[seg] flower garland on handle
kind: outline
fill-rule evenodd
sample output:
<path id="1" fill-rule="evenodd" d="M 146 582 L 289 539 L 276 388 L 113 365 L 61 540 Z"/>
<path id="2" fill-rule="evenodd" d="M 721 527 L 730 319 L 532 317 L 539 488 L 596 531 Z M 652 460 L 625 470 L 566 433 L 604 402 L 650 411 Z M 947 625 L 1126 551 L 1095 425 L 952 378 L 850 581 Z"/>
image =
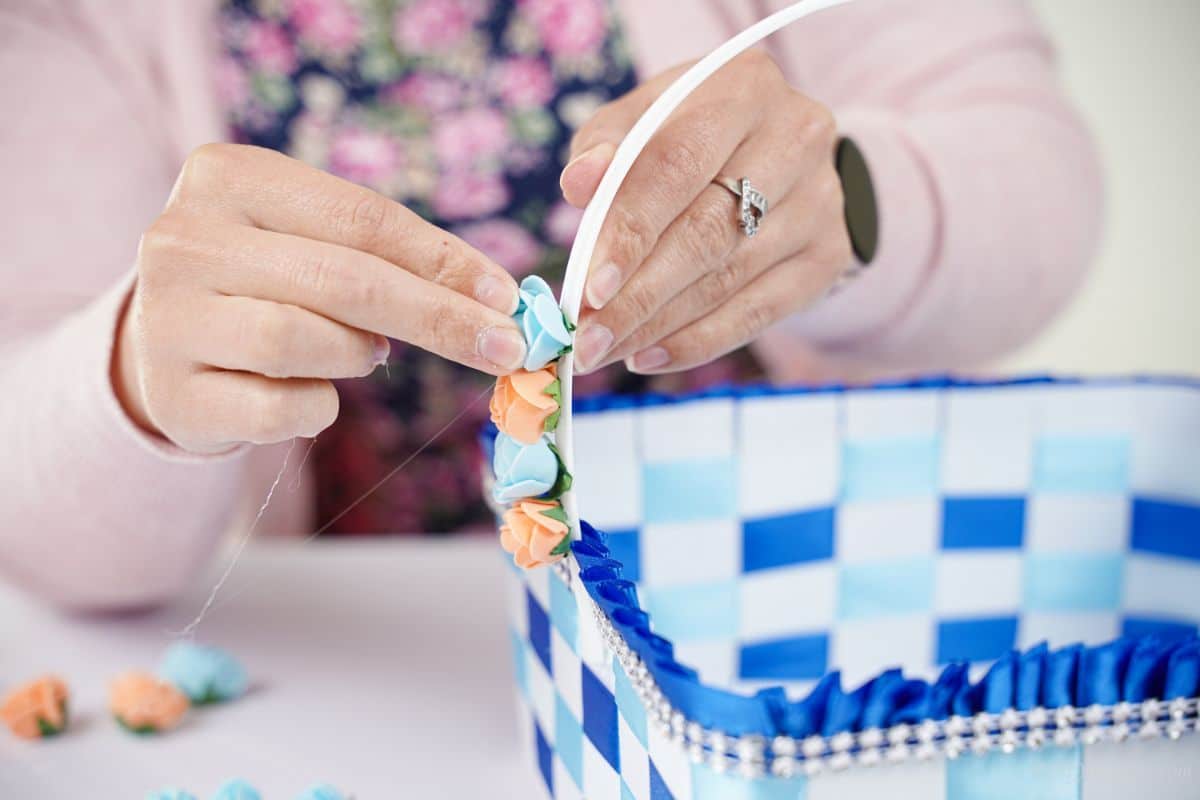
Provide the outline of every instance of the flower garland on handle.
<path id="1" fill-rule="evenodd" d="M 559 561 L 569 549 L 571 528 L 560 499 L 572 486 L 572 478 L 553 439 L 562 411 L 561 385 L 556 362 L 571 351 L 573 326 L 563 315 L 548 284 L 538 276 L 528 276 L 520 283 L 520 300 L 514 316 L 525 337 L 528 349 L 524 369 L 498 379 L 490 404 L 491 418 L 499 430 L 495 445 L 493 497 L 498 504 L 509 506 L 500 533 L 501 544 L 521 568 L 534 568 Z"/>

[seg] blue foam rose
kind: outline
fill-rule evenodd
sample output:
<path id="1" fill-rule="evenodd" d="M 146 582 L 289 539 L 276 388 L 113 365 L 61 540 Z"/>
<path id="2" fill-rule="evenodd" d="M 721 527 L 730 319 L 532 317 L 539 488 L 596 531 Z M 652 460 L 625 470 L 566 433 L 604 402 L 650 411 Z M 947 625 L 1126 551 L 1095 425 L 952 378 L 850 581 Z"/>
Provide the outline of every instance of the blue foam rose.
<path id="1" fill-rule="evenodd" d="M 536 371 L 548 365 L 570 349 L 572 341 L 571 331 L 556 301 L 550 286 L 540 277 L 531 274 L 522 280 L 519 287 L 519 303 L 514 318 L 523 331 L 527 344 L 527 354 L 523 369 L 529 371 Z"/>
<path id="2" fill-rule="evenodd" d="M 247 782 L 240 779 L 233 779 L 221 786 L 213 797 L 213 800 L 262 800 L 261 795 L 256 789 Z"/>
<path id="3" fill-rule="evenodd" d="M 493 495 L 497 503 L 506 505 L 516 501 L 545 495 L 557 483 L 559 468 L 557 458 L 547 442 L 540 441 L 532 445 L 523 445 L 504 434 L 498 434 L 493 462 L 496 479 Z"/>
<path id="4" fill-rule="evenodd" d="M 185 693 L 193 704 L 201 704 L 228 701 L 242 696 L 247 690 L 248 680 L 245 670 L 237 660 L 222 650 L 184 641 L 180 641 L 171 646 L 165 655 L 159 669 L 159 675 Z"/>
<path id="5" fill-rule="evenodd" d="M 345 796 L 333 787 L 327 784 L 321 784 L 309 788 L 295 799 L 298 800 L 346 800 Z"/>

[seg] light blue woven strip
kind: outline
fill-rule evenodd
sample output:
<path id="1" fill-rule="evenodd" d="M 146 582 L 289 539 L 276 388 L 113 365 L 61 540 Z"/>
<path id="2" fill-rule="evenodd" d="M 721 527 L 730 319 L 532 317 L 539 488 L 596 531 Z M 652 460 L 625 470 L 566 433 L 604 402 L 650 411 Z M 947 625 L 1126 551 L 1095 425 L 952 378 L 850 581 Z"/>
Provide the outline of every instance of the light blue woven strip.
<path id="1" fill-rule="evenodd" d="M 837 615 L 840 620 L 849 620 L 909 614 L 932 609 L 934 600 L 935 570 L 933 559 L 917 558 L 907 560 L 857 564 L 843 564 L 839 566 Z"/>
<path id="2" fill-rule="evenodd" d="M 1024 611 L 1115 611 L 1121 606 L 1124 557 L 1119 554 L 1028 554 L 1024 567 Z"/>
<path id="3" fill-rule="evenodd" d="M 647 720 L 644 706 L 620 664 L 618 660 L 613 658 L 613 669 L 615 676 L 615 700 L 620 714 L 624 719 L 637 740 L 643 748 L 647 748 Z"/>
<path id="4" fill-rule="evenodd" d="M 643 464 L 643 485 L 644 521 L 649 522 L 681 522 L 712 519 L 737 518 L 736 493 L 731 489 L 737 485 L 736 465 L 732 459 L 703 460 Z"/>
<path id="5" fill-rule="evenodd" d="M 737 581 L 664 588 L 644 588 L 640 590 L 644 607 L 653 621 L 655 631 L 666 638 L 679 642 L 731 638 L 737 634 L 739 621 L 739 595 Z"/>
<path id="6" fill-rule="evenodd" d="M 1035 751 L 1022 748 L 1011 754 L 994 751 L 985 756 L 965 756 L 946 763 L 946 800 L 1072 800 L 1080 800 L 1082 793 L 1082 750 L 1077 746 L 1073 748 L 1050 747 Z"/>
<path id="7" fill-rule="evenodd" d="M 1033 486 L 1035 491 L 1051 493 L 1119 493 L 1127 491 L 1129 486 L 1130 443 L 1127 437 L 1062 437 L 1041 438 L 1036 444 Z"/>
<path id="8" fill-rule="evenodd" d="M 934 495 L 938 489 L 939 440 L 932 438 L 913 439 L 901 439 L 873 442 L 849 442 L 844 445 L 842 463 L 842 500 L 874 500 Z"/>
<path id="9" fill-rule="evenodd" d="M 567 586 L 556 574 L 549 577 L 550 589 L 551 622 L 558 631 L 573 652 L 578 652 L 578 612 L 576 600 Z"/>
<path id="10" fill-rule="evenodd" d="M 803 775 L 787 779 L 767 778 L 750 781 L 736 774 L 725 773 L 719 774 L 702 764 L 692 764 L 692 800 L 804 800 L 807 796 L 807 780 Z"/>
<path id="11" fill-rule="evenodd" d="M 528 647 L 523 639 L 510 628 L 509 631 L 514 670 L 514 677 L 523 697 L 528 701 L 529 695 L 526 667 L 528 657 L 526 651 Z"/>
<path id="12" fill-rule="evenodd" d="M 577 786 L 583 788 L 583 731 L 580 723 L 566 706 L 560 695 L 555 694 L 556 705 L 555 714 L 554 750 Z"/>

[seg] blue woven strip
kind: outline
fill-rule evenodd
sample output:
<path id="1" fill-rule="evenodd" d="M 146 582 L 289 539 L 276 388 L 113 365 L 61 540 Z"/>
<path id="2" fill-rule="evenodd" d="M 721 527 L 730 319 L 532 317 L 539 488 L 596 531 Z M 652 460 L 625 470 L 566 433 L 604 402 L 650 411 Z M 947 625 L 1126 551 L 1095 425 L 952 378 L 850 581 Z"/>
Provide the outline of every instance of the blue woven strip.
<path id="1" fill-rule="evenodd" d="M 838 673 L 831 673 L 804 700 L 788 701 L 782 688 L 762 690 L 751 697 L 702 684 L 696 673 L 677 662 L 670 642 L 652 634 L 632 583 L 622 578 L 620 563 L 611 558 L 604 536 L 584 521 L 581 540 L 573 546 L 586 590 L 646 665 L 665 697 L 691 721 L 735 735 L 755 734 L 801 737 L 817 732 L 827 736 L 868 726 L 886 726 L 920 718 L 945 716 L 945 711 L 965 715 L 1033 704 L 1051 708 L 1140 700 L 1157 696 L 1166 699 L 1195 696 L 1200 690 L 1200 638 L 1194 633 L 1163 642 L 1154 636 L 1126 637 L 1092 647 L 1072 646 L 1050 651 L 1043 645 L 999 659 L 978 683 L 967 682 L 965 662 L 950 663 L 932 685 L 916 679 L 904 680 L 893 670 L 869 680 L 852 692 L 843 691 Z M 1003 620 L 1003 636 L 1011 636 L 1016 625 Z"/>

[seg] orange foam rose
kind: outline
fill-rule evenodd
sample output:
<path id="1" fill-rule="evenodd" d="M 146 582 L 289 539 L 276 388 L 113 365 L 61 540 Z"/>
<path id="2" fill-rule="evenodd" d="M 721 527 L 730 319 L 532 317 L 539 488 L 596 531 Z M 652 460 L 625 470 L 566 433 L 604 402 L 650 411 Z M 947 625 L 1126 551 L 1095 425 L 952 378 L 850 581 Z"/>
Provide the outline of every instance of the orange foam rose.
<path id="1" fill-rule="evenodd" d="M 500 530 L 500 540 L 503 548 L 514 556 L 514 563 L 525 569 L 546 565 L 561 560 L 564 554 L 562 546 L 569 532 L 567 523 L 559 518 L 562 514 L 561 504 L 554 502 L 547 502 L 532 500 L 523 500 L 504 513 L 504 522 Z"/>
<path id="2" fill-rule="evenodd" d="M 131 672 L 117 677 L 110 686 L 109 704 L 111 712 L 120 723 L 133 732 L 145 733 L 166 731 L 176 726 L 185 714 L 190 704 L 187 696 L 174 686 L 147 673 Z"/>
<path id="3" fill-rule="evenodd" d="M 14 734 L 20 738 L 31 739 L 57 734 L 66 726 L 67 714 L 68 689 L 62 680 L 54 676 L 43 676 L 18 687 L 8 694 L 0 708 L 0 717 Z"/>
<path id="4" fill-rule="evenodd" d="M 559 402 L 545 391 L 557 380 L 555 365 L 533 372 L 520 371 L 511 375 L 499 377 L 490 403 L 491 419 L 501 431 L 520 443 L 528 445 L 536 443 L 545 429 L 548 420 L 559 411 Z"/>

